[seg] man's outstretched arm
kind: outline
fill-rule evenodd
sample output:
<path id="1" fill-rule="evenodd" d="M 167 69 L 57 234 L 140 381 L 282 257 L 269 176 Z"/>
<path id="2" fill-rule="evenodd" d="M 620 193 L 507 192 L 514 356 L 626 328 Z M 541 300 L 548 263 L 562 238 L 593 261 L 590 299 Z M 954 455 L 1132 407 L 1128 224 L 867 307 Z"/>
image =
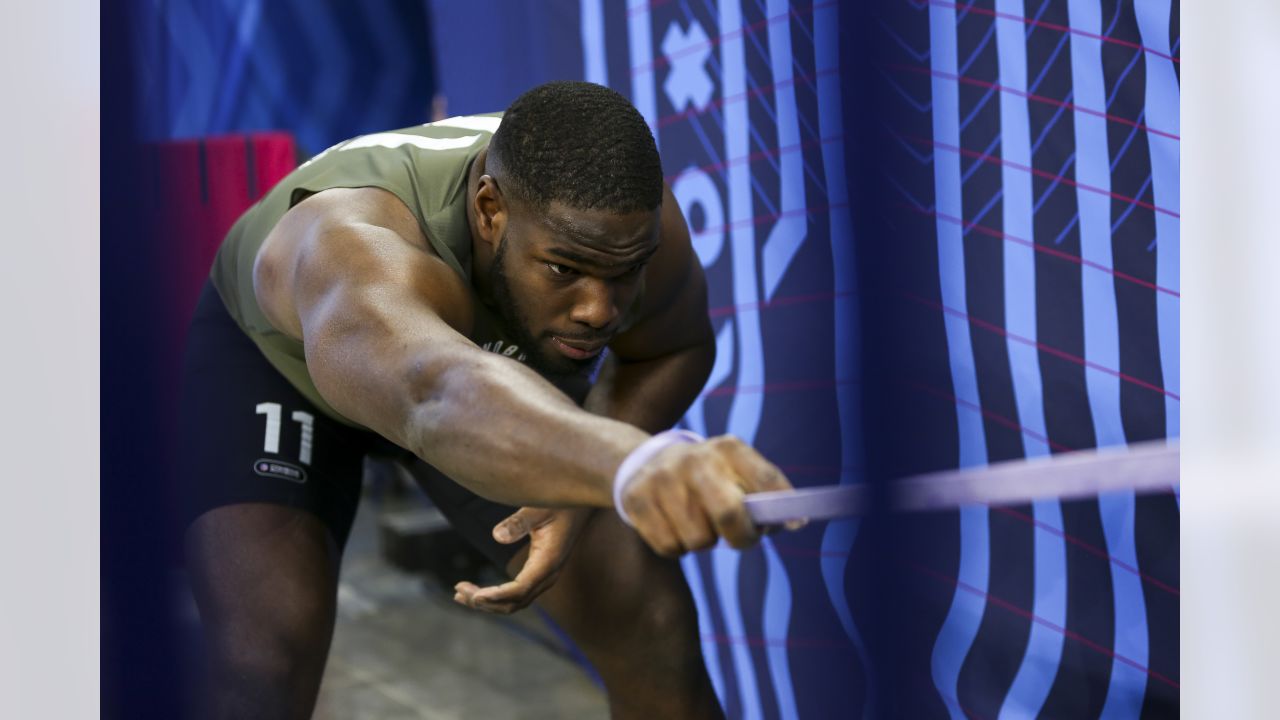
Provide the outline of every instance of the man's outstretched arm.
<path id="1" fill-rule="evenodd" d="M 613 478 L 624 458 L 650 436 L 634 425 L 584 412 L 561 392 L 525 366 L 476 347 L 466 336 L 472 322 L 470 289 L 431 249 L 409 210 L 391 194 L 375 189 L 327 190 L 299 204 L 283 217 L 261 248 L 255 267 L 255 292 L 272 325 L 303 342 L 311 375 L 320 393 L 336 410 L 406 448 L 482 497 L 512 505 L 612 507 Z M 737 546 L 747 546 L 759 537 L 742 501 L 746 493 L 791 487 L 779 470 L 734 438 L 718 438 L 704 443 L 664 449 L 636 471 L 621 499 L 648 545 L 667 555 L 705 543 L 707 530 Z"/>

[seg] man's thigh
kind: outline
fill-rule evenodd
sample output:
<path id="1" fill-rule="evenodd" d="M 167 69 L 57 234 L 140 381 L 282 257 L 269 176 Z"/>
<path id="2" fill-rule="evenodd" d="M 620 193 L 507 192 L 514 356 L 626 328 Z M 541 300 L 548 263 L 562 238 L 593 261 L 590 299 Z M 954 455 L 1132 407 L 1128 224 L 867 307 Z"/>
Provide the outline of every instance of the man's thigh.
<path id="1" fill-rule="evenodd" d="M 326 526 L 339 550 L 344 546 L 359 501 L 363 458 L 375 436 L 344 425 L 322 414 L 266 361 L 256 346 L 236 327 L 211 284 L 205 286 L 190 330 L 183 371 L 181 412 L 175 479 L 183 529 L 212 509 L 247 503 L 279 505 L 312 514 Z"/>

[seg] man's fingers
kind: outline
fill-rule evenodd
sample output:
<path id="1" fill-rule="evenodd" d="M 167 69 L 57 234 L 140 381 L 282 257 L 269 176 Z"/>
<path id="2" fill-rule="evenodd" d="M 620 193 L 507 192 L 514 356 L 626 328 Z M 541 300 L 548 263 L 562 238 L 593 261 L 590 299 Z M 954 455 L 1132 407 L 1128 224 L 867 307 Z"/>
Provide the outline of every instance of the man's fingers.
<path id="1" fill-rule="evenodd" d="M 476 610 L 498 614 L 508 614 L 525 608 L 554 582 L 555 575 L 530 582 L 512 580 L 501 585 L 477 589 L 473 592 L 465 593 L 460 590 L 454 600 Z"/>
<path id="2" fill-rule="evenodd" d="M 455 585 L 455 601 L 474 609 L 505 614 L 524 608 L 554 581 L 559 569 L 556 554 L 537 547 L 531 547 L 526 561 L 514 579 L 500 585 L 481 588 L 469 582 L 461 582 Z"/>
<path id="3" fill-rule="evenodd" d="M 551 579 L 547 578 L 536 584 L 513 580 L 501 585 L 479 588 L 469 583 L 460 583 L 456 588 L 454 601 L 473 609 L 498 614 L 507 614 L 524 608 L 543 591 Z"/>
<path id="4" fill-rule="evenodd" d="M 492 533 L 495 540 L 501 543 L 508 544 L 516 542 L 529 534 L 532 530 L 551 519 L 555 511 L 546 509 L 525 507 L 510 515 L 495 526 Z"/>
<path id="5" fill-rule="evenodd" d="M 794 488 L 780 469 L 738 438 L 730 436 L 722 436 L 712 440 L 732 467 L 734 471 L 743 482 L 743 488 L 747 493 L 789 490 Z"/>
<path id="6" fill-rule="evenodd" d="M 678 484 L 662 497 L 661 509 L 680 544 L 683 552 L 702 550 L 713 546 L 717 539 L 717 535 L 702 506 L 701 498 L 695 496 L 693 491 L 688 484 Z"/>
<path id="7" fill-rule="evenodd" d="M 658 554 L 665 557 L 678 557 L 683 551 L 679 538 L 673 531 L 662 509 L 657 503 L 657 498 L 661 496 L 661 492 L 650 491 L 645 493 L 635 492 L 628 493 L 624 498 L 623 503 L 636 531 L 646 543 Z M 650 485 L 663 482 L 659 477 L 648 480 Z"/>
<path id="8" fill-rule="evenodd" d="M 474 600 L 476 593 L 481 589 L 472 583 L 463 581 L 456 584 L 455 589 L 454 601 L 468 607 L 474 607 Z"/>
<path id="9" fill-rule="evenodd" d="M 759 530 L 751 519 L 744 503 L 745 491 L 735 483 L 728 481 L 723 470 L 709 468 L 693 479 L 694 484 L 706 513 L 717 533 L 737 549 L 749 546 L 759 539 Z"/>

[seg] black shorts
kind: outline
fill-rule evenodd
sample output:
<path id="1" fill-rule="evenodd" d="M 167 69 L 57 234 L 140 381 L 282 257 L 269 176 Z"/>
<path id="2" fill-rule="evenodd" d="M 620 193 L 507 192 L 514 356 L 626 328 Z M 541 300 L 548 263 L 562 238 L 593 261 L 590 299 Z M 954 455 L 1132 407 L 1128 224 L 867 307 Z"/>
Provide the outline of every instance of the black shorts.
<path id="1" fill-rule="evenodd" d="M 314 513 L 329 529 L 340 549 L 345 545 L 361 497 L 363 460 L 368 454 L 391 458 L 407 468 L 459 534 L 502 569 L 524 544 L 502 545 L 491 539 L 492 528 L 516 509 L 478 497 L 416 457 L 374 433 L 346 426 L 323 414 L 270 365 L 262 353 L 233 321 L 212 283 L 205 282 L 190 328 L 184 362 L 177 476 L 184 528 L 199 515 L 217 507 L 238 503 L 275 503 Z"/>

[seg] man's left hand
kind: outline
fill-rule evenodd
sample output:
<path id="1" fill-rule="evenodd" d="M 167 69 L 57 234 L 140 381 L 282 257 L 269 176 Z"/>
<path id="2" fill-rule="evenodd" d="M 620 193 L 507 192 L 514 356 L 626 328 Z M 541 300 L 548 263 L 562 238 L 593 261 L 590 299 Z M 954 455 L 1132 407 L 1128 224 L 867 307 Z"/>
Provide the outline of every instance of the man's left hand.
<path id="1" fill-rule="evenodd" d="M 516 543 L 527 535 L 530 539 L 527 558 L 514 579 L 504 584 L 482 588 L 470 582 L 459 582 L 455 587 L 454 601 L 475 609 L 498 614 L 509 614 L 525 608 L 542 593 L 554 584 L 562 567 L 570 555 L 574 542 L 592 513 L 591 509 L 547 509 L 524 507 L 496 525 L 493 531 L 494 540 L 506 544 Z"/>

